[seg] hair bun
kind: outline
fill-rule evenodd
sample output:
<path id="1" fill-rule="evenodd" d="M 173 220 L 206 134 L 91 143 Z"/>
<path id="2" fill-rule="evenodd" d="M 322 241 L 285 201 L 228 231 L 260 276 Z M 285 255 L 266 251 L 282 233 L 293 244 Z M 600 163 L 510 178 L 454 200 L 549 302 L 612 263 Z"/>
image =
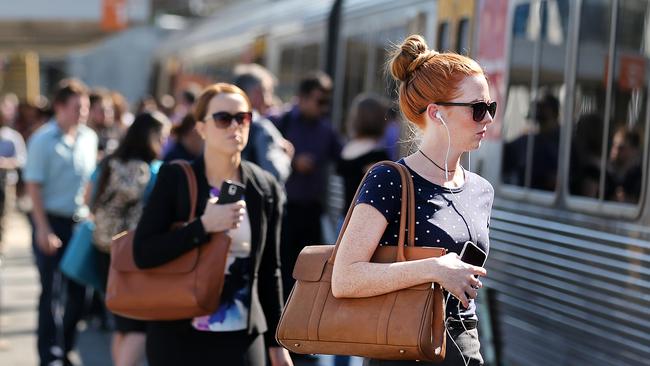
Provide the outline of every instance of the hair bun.
<path id="1" fill-rule="evenodd" d="M 391 73 L 394 78 L 403 82 L 407 81 L 413 72 L 416 69 L 433 56 L 438 53 L 434 51 L 430 51 L 423 37 L 419 35 L 411 35 L 405 39 L 401 45 L 396 51 L 392 59 L 391 66 Z"/>

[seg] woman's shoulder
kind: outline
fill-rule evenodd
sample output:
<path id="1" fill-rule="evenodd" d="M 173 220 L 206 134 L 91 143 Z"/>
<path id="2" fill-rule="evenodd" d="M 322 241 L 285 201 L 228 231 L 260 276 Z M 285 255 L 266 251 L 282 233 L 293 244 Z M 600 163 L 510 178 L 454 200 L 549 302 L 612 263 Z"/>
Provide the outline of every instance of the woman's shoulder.
<path id="1" fill-rule="evenodd" d="M 156 179 L 166 182 L 170 184 L 178 184 L 176 183 L 182 179 L 180 178 L 185 176 L 181 164 L 185 164 L 177 160 L 168 162 L 164 162 L 159 166 L 158 171 L 158 178 Z M 189 162 L 184 162 L 189 165 L 193 168 L 192 164 Z"/>
<path id="2" fill-rule="evenodd" d="M 467 177 L 468 177 L 468 181 L 474 188 L 479 190 L 484 193 L 488 193 L 493 196 L 494 194 L 494 189 L 492 185 L 488 180 L 476 173 L 470 171 L 466 171 Z"/>
<path id="3" fill-rule="evenodd" d="M 252 182 L 262 189 L 266 193 L 271 193 L 275 190 L 280 189 L 281 187 L 277 179 L 269 172 L 263 169 L 257 165 L 251 162 L 247 161 L 241 161 L 242 169 L 242 173 L 244 174 L 244 178 Z"/>
<path id="4" fill-rule="evenodd" d="M 397 166 L 390 163 L 380 162 L 371 167 L 368 171 L 365 177 L 361 183 L 361 195 L 373 195 L 382 194 L 388 192 L 393 192 L 393 193 L 401 191 L 402 185 L 401 176 Z"/>
<path id="5" fill-rule="evenodd" d="M 368 173 L 367 178 L 372 178 L 385 180 L 386 179 L 396 179 L 400 180 L 400 176 L 397 164 L 403 165 L 398 162 L 386 161 L 381 161 L 376 163 L 369 169 Z"/>

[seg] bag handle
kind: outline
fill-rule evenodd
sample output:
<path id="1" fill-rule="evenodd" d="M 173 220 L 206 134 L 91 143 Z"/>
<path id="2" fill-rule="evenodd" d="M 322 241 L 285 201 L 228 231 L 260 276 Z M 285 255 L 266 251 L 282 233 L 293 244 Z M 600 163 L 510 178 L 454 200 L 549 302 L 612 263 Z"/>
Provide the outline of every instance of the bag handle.
<path id="1" fill-rule="evenodd" d="M 174 160 L 172 163 L 180 166 L 183 170 L 185 174 L 188 184 L 188 190 L 190 201 L 190 210 L 189 217 L 187 221 L 188 222 L 194 221 L 196 209 L 197 203 L 197 184 L 196 177 L 193 170 L 191 166 L 187 161 L 181 160 Z"/>
<path id="2" fill-rule="evenodd" d="M 381 166 L 388 166 L 397 170 L 400 175 L 401 183 L 402 187 L 401 198 L 400 221 L 398 237 L 398 248 L 396 256 L 396 262 L 401 262 L 406 261 L 404 250 L 404 241 L 408 220 L 408 227 L 407 246 L 414 247 L 415 227 L 415 218 L 414 189 L 411 175 L 407 168 L 401 164 L 390 161 L 383 161 L 375 164 L 368 170 L 361 181 L 349 208 L 344 221 L 331 256 L 327 262 L 333 264 L 341 241 L 350 220 L 357 199 L 361 191 L 362 183 L 375 168 Z"/>

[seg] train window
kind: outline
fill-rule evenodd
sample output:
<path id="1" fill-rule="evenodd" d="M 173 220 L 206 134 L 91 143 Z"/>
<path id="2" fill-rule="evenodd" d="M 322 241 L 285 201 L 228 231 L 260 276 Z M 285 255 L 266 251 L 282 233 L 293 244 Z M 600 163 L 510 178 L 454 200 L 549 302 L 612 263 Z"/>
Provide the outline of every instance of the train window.
<path id="1" fill-rule="evenodd" d="M 307 44 L 288 44 L 284 46 L 280 53 L 280 57 L 278 77 L 278 85 L 276 89 L 276 93 L 282 100 L 287 101 L 295 94 L 297 86 L 301 78 L 309 72 L 319 69 L 320 51 L 319 43 L 309 43 Z"/>
<path id="2" fill-rule="evenodd" d="M 537 35 L 534 26 L 535 22 L 531 16 L 531 5 L 526 3 L 517 6 L 514 10 L 512 29 L 511 53 L 509 69 L 509 81 L 507 89 L 507 97 L 503 121 L 503 129 L 502 134 L 505 142 L 503 154 L 502 169 L 502 181 L 507 184 L 519 186 L 525 186 L 526 160 L 529 141 L 528 132 L 532 127 L 529 118 L 529 110 L 532 91 L 534 51 Z"/>
<path id="3" fill-rule="evenodd" d="M 609 41 L 611 29 L 611 22 L 612 0 L 587 0 L 582 2 L 580 29 L 578 41 L 579 46 L 577 59 L 574 101 L 574 121 L 570 164 L 569 189 L 571 194 L 580 196 L 598 198 L 600 189 L 601 163 L 604 126 L 603 117 L 605 113 L 607 89 L 607 56 L 609 52 Z"/>
<path id="4" fill-rule="evenodd" d="M 502 178 L 505 183 L 545 191 L 555 191 L 556 187 L 559 156 L 560 119 L 565 87 L 564 66 L 568 30 L 569 0 L 556 0 L 523 4 L 516 8 L 513 27 L 513 40 L 509 92 L 504 120 L 506 124 L 504 130 L 507 143 L 504 147 Z"/>
<path id="5" fill-rule="evenodd" d="M 648 88 L 645 70 L 648 60 L 647 40 L 650 32 L 646 26 L 650 20 L 648 2 L 644 0 L 624 0 L 619 2 L 618 18 L 616 30 L 614 72 L 614 78 L 612 86 L 612 99 L 610 113 L 610 127 L 608 133 L 608 150 L 604 198 L 605 200 L 635 204 L 639 201 L 643 177 L 643 157 L 648 144 L 643 141 L 646 128 L 646 116 Z"/>
<path id="6" fill-rule="evenodd" d="M 368 41 L 365 36 L 351 36 L 347 39 L 346 46 L 345 69 L 345 76 L 343 88 L 343 93 L 342 116 L 347 116 L 348 107 L 355 96 L 364 91 L 366 76 L 366 68 L 368 61 Z"/>
<path id="7" fill-rule="evenodd" d="M 301 71 L 301 76 L 313 71 L 319 69 L 319 56 L 320 58 L 319 49 L 319 44 L 313 43 L 301 47 L 299 59 L 302 72 Z"/>
<path id="8" fill-rule="evenodd" d="M 438 33 L 437 46 L 439 51 L 442 52 L 450 50 L 450 42 L 449 25 L 449 21 L 441 21 L 438 27 Z"/>
<path id="9" fill-rule="evenodd" d="M 470 49 L 471 45 L 470 44 L 470 38 L 471 34 L 470 29 L 471 24 L 468 18 L 461 18 L 458 25 L 457 42 L 456 49 L 459 54 L 469 55 L 471 50 Z"/>
<path id="10" fill-rule="evenodd" d="M 580 40 L 585 42 L 581 44 L 577 70 L 585 69 L 597 72 L 598 78 L 578 72 L 576 83 L 576 125 L 574 130 L 571 161 L 572 171 L 576 171 L 569 181 L 571 194 L 602 200 L 634 204 L 639 202 L 643 177 L 643 158 L 647 145 L 643 140 L 646 128 L 646 102 L 648 90 L 644 66 L 648 63 L 647 42 L 650 33 L 645 25 L 648 21 L 648 2 L 640 0 L 623 0 L 618 2 L 619 7 L 615 38 L 614 59 L 608 59 L 611 27 L 606 27 L 595 35 L 589 33 L 595 28 L 596 20 L 607 20 L 604 24 L 610 24 L 609 17 L 613 6 L 611 2 L 593 1 L 583 1 L 582 19 L 590 19 L 581 29 Z M 612 83 L 607 85 L 607 66 L 613 61 Z M 607 87 L 611 88 L 609 102 L 607 98 Z"/>
<path id="11" fill-rule="evenodd" d="M 390 72 L 387 68 L 390 55 L 393 50 L 393 47 L 397 47 L 400 43 L 407 35 L 407 31 L 405 27 L 396 27 L 378 33 L 378 35 L 373 44 L 375 61 L 375 78 L 372 90 L 393 100 L 397 100 L 397 85 L 393 78 L 390 76 Z"/>
<path id="12" fill-rule="evenodd" d="M 539 11 L 540 23 L 539 67 L 537 84 L 535 97 L 533 101 L 532 113 L 535 128 L 532 141 L 531 177 L 530 184 L 531 188 L 549 191 L 555 191 L 556 187 L 559 153 L 559 147 L 562 103 L 564 99 L 565 81 L 564 73 L 565 65 L 569 15 L 569 0 L 541 1 Z"/>
<path id="13" fill-rule="evenodd" d="M 278 85 L 276 89 L 276 94 L 284 101 L 290 100 L 291 97 L 295 92 L 297 80 L 296 75 L 296 71 L 300 65 L 296 64 L 298 56 L 298 49 L 294 47 L 283 48 L 280 54 L 279 70 L 278 75 Z"/>

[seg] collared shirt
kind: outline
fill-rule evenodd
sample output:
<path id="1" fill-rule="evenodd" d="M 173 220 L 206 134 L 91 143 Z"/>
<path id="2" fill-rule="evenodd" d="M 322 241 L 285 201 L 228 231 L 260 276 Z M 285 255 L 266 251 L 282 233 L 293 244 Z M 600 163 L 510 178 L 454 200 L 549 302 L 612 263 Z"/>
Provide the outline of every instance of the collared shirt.
<path id="1" fill-rule="evenodd" d="M 46 212 L 57 215 L 71 217 L 82 210 L 84 206 L 83 194 L 85 185 L 96 166 L 98 139 L 94 131 L 84 125 L 78 125 L 75 141 L 67 141 L 63 133 L 55 120 L 51 120 L 35 132 L 28 142 L 27 153 L 27 160 L 24 170 L 24 179 L 28 182 L 40 184 L 43 203 Z"/>

